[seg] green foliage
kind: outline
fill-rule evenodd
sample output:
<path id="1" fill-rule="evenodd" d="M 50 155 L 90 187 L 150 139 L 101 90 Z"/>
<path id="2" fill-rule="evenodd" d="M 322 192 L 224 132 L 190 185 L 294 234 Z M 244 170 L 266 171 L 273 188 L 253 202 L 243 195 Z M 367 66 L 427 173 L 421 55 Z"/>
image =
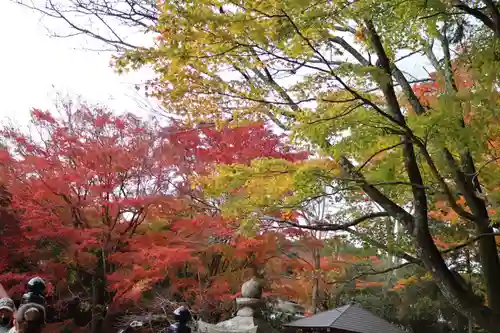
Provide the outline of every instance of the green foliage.
<path id="1" fill-rule="evenodd" d="M 338 176 L 339 171 L 335 164 L 325 160 L 312 160 L 301 163 L 275 159 L 256 159 L 249 165 L 221 165 L 217 167 L 215 172 L 216 176 L 211 175 L 200 180 L 207 194 L 216 197 L 223 197 L 221 208 L 224 215 L 229 218 L 241 218 L 243 223 L 252 221 L 255 212 L 262 214 L 273 212 L 277 207 L 292 209 L 305 200 L 323 193 L 325 184 L 329 183 Z"/>
<path id="2" fill-rule="evenodd" d="M 494 263 L 497 274 L 485 265 L 498 255 L 491 236 L 477 240 L 483 245 L 488 242 L 490 251 L 467 256 L 485 275 L 486 283 L 470 281 L 476 294 L 462 299 L 447 263 L 437 253 L 456 264 L 461 274 L 471 267 L 462 265 L 466 252 L 445 250 L 478 236 L 479 230 L 487 230 L 500 207 L 498 150 L 500 146 L 498 121 L 499 27 L 493 27 L 498 8 L 482 12 L 474 1 L 449 1 L 337 0 L 315 3 L 303 0 L 269 1 L 244 0 L 227 2 L 219 0 L 162 1 L 156 28 L 159 35 L 155 48 L 130 50 L 115 60 L 119 71 L 151 66 L 158 76 L 152 81 L 153 93 L 170 110 L 189 123 L 213 123 L 219 126 L 265 120 L 279 126 L 297 147 L 308 147 L 313 157 L 307 161 L 293 161 L 270 157 L 215 166 L 207 173 L 193 176 L 194 187 L 202 189 L 209 201 L 215 202 L 223 217 L 240 223 L 240 231 L 257 235 L 263 218 L 271 216 L 287 225 L 298 220 L 294 213 L 321 229 L 318 224 L 346 222 L 362 215 L 384 210 L 392 219 L 374 219 L 343 227 L 367 248 L 375 246 L 377 256 L 383 251 L 421 263 L 447 291 L 446 296 L 464 312 L 492 331 L 491 320 L 484 320 L 484 313 L 490 313 L 475 296 L 485 293 L 498 299 L 494 308 L 500 309 L 500 290 L 494 293 L 500 273 L 500 263 Z M 436 313 L 425 309 L 445 308 L 434 284 L 422 282 L 421 289 L 429 291 L 431 296 L 417 299 L 410 289 L 404 297 L 386 288 L 378 291 L 390 295 L 390 303 L 399 297 L 401 302 L 417 302 L 412 313 L 427 323 L 438 320 Z M 434 69 L 429 76 L 419 73 L 417 79 L 402 69 L 400 58 L 413 54 L 426 57 Z M 415 271 L 404 279 L 414 281 Z M 393 303 L 387 311 L 393 313 L 396 309 Z M 416 319 L 407 314 L 408 322 Z M 412 86 L 414 78 L 421 83 Z"/>

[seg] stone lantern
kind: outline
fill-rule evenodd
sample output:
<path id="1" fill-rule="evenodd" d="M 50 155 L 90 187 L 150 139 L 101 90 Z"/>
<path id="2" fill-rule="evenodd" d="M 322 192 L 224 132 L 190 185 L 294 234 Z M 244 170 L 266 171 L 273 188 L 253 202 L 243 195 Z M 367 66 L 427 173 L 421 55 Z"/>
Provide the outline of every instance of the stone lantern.
<path id="1" fill-rule="evenodd" d="M 236 299 L 236 303 L 238 310 L 236 316 L 228 320 L 215 324 L 211 324 L 198 320 L 198 331 L 201 333 L 278 333 L 268 322 L 263 319 L 261 310 L 265 305 L 262 299 L 262 286 L 256 277 L 254 277 L 243 284 L 241 291 L 241 297 Z"/>

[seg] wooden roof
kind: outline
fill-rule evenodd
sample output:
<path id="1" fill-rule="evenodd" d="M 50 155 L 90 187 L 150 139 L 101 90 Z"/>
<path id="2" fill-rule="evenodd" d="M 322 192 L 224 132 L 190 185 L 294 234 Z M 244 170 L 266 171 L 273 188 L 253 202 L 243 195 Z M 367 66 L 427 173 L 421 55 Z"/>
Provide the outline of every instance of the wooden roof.
<path id="1" fill-rule="evenodd" d="M 284 325 L 285 327 L 294 328 L 332 328 L 336 330 L 346 331 L 360 333 L 405 333 L 405 331 L 368 311 L 356 304 L 350 304 L 314 315 L 309 317 L 300 319 Z"/>

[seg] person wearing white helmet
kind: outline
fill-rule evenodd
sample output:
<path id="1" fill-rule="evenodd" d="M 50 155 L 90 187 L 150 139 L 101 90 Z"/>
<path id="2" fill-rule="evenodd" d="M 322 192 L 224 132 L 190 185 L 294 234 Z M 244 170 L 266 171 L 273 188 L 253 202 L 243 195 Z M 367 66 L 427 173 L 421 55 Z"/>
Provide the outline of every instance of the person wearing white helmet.
<path id="1" fill-rule="evenodd" d="M 13 316 L 15 309 L 15 305 L 13 301 L 13 300 L 8 297 L 4 297 L 0 299 L 0 333 L 6 333 L 10 331 L 13 326 Z"/>

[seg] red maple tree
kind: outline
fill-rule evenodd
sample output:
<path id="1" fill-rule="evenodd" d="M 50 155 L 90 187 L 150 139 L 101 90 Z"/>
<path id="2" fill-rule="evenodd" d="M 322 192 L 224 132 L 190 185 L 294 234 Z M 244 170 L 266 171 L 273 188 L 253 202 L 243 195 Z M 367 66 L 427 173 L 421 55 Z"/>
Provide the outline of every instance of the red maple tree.
<path id="1" fill-rule="evenodd" d="M 220 216 L 216 204 L 210 203 L 197 188 L 189 188 L 189 179 L 186 177 L 184 191 L 193 201 L 189 211 L 172 223 L 169 228 L 137 234 L 129 243 L 128 252 L 116 253 L 111 259 L 121 263 L 121 267 L 134 272 L 134 278 L 123 280 L 123 273 L 118 271 L 109 278 L 115 282 L 114 288 L 120 291 L 118 295 L 123 299 L 137 299 L 143 290 L 168 277 L 168 295 L 188 302 L 200 309 L 209 308 L 213 311 L 221 310 L 221 301 L 234 298 L 238 291 L 243 280 L 253 273 L 251 268 L 264 263 L 268 266 L 281 267 L 291 260 L 282 252 L 290 243 L 285 234 L 274 232 L 264 232 L 253 238 L 247 238 L 237 233 L 238 222 L 226 220 Z M 285 144 L 282 136 L 275 135 L 262 124 L 253 124 L 242 127 L 217 129 L 210 127 L 188 129 L 177 126 L 165 128 L 164 133 L 172 144 L 183 147 L 184 155 L 178 157 L 186 176 L 209 173 L 216 164 L 248 164 L 254 159 L 263 157 L 285 159 L 291 161 L 303 160 L 308 155 L 303 152 L 294 152 Z M 185 262 L 181 271 L 166 264 L 171 256 Z M 148 264 L 148 270 L 137 269 L 143 263 Z M 283 247 L 276 247 L 278 240 Z"/>
<path id="2" fill-rule="evenodd" d="M 17 218 L 18 229 L 12 234 L 9 258 L 0 261 L 10 272 L 0 276 L 0 283 L 10 288 L 10 295 L 21 290 L 26 279 L 35 273 L 47 279 L 58 292 L 69 290 L 86 294 L 94 304 L 93 311 L 100 311 L 111 302 L 126 299 L 136 300 L 146 291 L 159 283 L 167 286 L 172 296 L 203 305 L 232 297 L 243 276 L 236 280 L 229 277 L 235 271 L 244 271 L 257 262 L 266 262 L 266 258 L 283 258 L 275 245 L 278 239 L 287 244 L 285 236 L 275 233 L 264 233 L 250 240 L 235 233 L 236 221 L 226 221 L 218 215 L 217 207 L 206 200 L 201 192 L 189 184 L 191 176 L 209 171 L 217 163 L 248 163 L 253 159 L 261 157 L 283 158 L 294 161 L 305 158 L 307 154 L 292 152 L 280 136 L 274 134 L 261 124 L 218 130 L 212 127 L 186 128 L 177 123 L 166 127 L 155 121 L 144 121 L 131 114 L 116 115 L 104 108 L 65 104 L 57 116 L 40 110 L 33 110 L 30 131 L 5 126 L 0 132 L 5 148 L 0 151 L 1 178 L 10 196 L 9 213 Z"/>

